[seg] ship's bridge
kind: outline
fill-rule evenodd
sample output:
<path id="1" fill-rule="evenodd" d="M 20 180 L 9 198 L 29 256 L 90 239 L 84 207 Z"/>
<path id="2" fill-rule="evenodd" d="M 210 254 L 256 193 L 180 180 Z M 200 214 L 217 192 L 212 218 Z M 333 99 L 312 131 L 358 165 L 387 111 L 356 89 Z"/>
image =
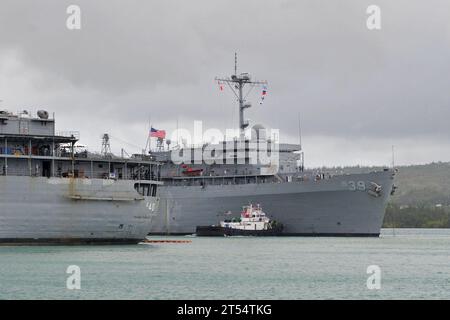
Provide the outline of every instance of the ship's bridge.
<path id="1" fill-rule="evenodd" d="M 79 139 L 79 133 L 74 131 L 66 132 L 55 132 L 55 121 L 54 117 L 50 119 L 47 111 L 41 110 L 37 112 L 37 116 L 32 116 L 29 112 L 25 111 L 15 114 L 5 111 L 0 111 L 0 154 L 20 156 L 23 155 L 48 156 L 52 154 L 51 150 L 60 144 L 75 144 Z"/>
<path id="2" fill-rule="evenodd" d="M 25 111 L 15 114 L 5 111 L 0 111 L 0 134 L 5 135 L 18 135 L 22 136 L 25 135 L 48 136 L 55 136 L 55 118 L 49 118 L 49 113 L 41 109 L 34 118 L 29 112 Z"/>

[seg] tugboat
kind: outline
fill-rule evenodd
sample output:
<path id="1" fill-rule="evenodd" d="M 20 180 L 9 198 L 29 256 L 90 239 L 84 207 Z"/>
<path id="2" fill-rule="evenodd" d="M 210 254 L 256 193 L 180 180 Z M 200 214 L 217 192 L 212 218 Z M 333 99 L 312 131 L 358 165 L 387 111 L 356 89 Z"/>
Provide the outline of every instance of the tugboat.
<path id="1" fill-rule="evenodd" d="M 269 219 L 263 211 L 259 204 L 255 205 L 249 204 L 248 206 L 244 206 L 240 218 L 235 218 L 228 220 L 221 221 L 219 225 L 205 226 L 196 226 L 196 236 L 276 236 L 280 235 L 283 229 L 283 225 L 273 220 Z"/>

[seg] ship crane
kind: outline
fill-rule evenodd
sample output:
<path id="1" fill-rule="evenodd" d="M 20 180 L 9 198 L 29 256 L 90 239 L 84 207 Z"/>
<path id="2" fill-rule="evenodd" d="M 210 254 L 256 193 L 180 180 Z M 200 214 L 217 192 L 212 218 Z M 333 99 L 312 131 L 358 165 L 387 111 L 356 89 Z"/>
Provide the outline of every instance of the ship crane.
<path id="1" fill-rule="evenodd" d="M 235 70 L 234 74 L 230 77 L 224 78 L 220 78 L 216 77 L 215 80 L 220 84 L 226 83 L 235 95 L 238 101 L 239 109 L 239 125 L 240 137 L 243 141 L 245 138 L 245 130 L 249 124 L 248 120 L 244 119 L 244 110 L 251 107 L 251 103 L 246 101 L 246 98 L 251 91 L 255 86 L 260 86 L 267 85 L 267 81 L 252 81 L 250 73 L 237 73 L 237 55 L 235 52 Z M 250 88 L 244 96 L 244 88 L 248 84 Z"/>

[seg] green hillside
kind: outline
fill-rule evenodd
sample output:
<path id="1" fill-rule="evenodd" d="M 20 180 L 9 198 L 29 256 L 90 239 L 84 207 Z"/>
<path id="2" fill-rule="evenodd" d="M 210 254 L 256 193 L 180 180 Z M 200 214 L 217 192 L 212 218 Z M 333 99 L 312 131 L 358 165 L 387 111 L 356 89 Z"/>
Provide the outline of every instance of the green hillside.
<path id="1" fill-rule="evenodd" d="M 394 183 L 399 187 L 390 202 L 396 205 L 403 206 L 407 205 L 412 206 L 434 206 L 437 204 L 450 205 L 450 163 L 434 163 L 426 165 L 420 165 L 400 167 Z"/>
<path id="2" fill-rule="evenodd" d="M 400 167 L 394 183 L 399 187 L 387 207 L 384 223 L 384 227 L 400 227 L 423 228 L 450 228 L 450 163 L 444 163 L 439 162 L 425 165 L 417 165 Z"/>

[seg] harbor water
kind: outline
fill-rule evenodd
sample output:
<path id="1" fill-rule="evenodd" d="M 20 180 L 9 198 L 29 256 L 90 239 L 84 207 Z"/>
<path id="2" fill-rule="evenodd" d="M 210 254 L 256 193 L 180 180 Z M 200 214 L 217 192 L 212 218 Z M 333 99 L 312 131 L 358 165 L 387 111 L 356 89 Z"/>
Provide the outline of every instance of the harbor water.
<path id="1" fill-rule="evenodd" d="M 153 237 L 149 239 L 168 239 L 191 240 L 191 243 L 158 243 L 127 246 L 0 246 L 0 299 L 426 299 L 450 299 L 450 229 L 384 229 L 380 238 L 288 237 L 229 237 L 225 238 L 177 237 Z M 72 265 L 78 266 L 81 272 L 80 279 L 81 288 L 73 290 L 67 289 L 66 282 L 68 277 L 67 268 Z M 367 285 L 368 274 L 366 269 L 372 265 L 378 266 L 380 271 L 380 289 L 369 289 Z"/>

